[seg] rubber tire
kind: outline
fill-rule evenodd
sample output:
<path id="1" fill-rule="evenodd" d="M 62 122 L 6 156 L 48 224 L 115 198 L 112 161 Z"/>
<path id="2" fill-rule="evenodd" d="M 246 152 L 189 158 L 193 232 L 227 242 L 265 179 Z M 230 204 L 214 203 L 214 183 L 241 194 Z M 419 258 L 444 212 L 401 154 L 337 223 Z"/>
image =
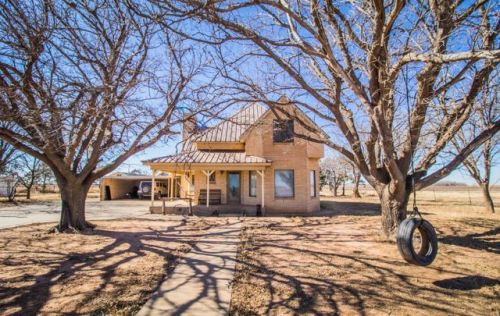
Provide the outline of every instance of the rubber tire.
<path id="1" fill-rule="evenodd" d="M 409 217 L 401 222 L 398 228 L 397 235 L 397 242 L 399 251 L 401 255 L 407 262 L 421 266 L 426 266 L 431 264 L 436 257 L 438 250 L 438 243 L 436 233 L 434 227 L 427 221 L 423 219 L 414 217 Z M 414 248 L 412 241 L 413 236 L 416 229 L 418 229 L 422 237 L 422 247 L 417 254 Z"/>

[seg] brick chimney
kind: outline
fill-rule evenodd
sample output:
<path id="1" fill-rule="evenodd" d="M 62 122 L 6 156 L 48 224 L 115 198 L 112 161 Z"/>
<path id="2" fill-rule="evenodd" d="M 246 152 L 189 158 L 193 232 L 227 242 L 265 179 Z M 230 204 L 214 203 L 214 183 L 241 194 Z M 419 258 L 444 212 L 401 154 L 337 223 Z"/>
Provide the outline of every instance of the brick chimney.
<path id="1" fill-rule="evenodd" d="M 197 120 L 194 114 L 192 113 L 185 113 L 183 117 L 182 139 L 183 142 L 193 133 L 197 130 Z"/>

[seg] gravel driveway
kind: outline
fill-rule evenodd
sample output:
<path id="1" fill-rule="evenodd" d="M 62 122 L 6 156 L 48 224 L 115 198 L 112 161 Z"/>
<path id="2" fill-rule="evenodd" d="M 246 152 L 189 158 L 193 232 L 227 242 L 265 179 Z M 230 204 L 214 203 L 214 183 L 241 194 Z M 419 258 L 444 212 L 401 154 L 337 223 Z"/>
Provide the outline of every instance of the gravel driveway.
<path id="1" fill-rule="evenodd" d="M 30 204 L 21 203 L 17 205 L 0 206 L 0 229 L 35 223 L 52 222 L 58 222 L 60 215 L 60 201 L 49 201 Z M 95 198 L 89 198 L 86 204 L 86 216 L 88 220 L 97 220 L 133 217 L 143 217 L 149 214 L 149 207 L 150 201 L 146 200 L 130 200 L 100 201 Z"/>

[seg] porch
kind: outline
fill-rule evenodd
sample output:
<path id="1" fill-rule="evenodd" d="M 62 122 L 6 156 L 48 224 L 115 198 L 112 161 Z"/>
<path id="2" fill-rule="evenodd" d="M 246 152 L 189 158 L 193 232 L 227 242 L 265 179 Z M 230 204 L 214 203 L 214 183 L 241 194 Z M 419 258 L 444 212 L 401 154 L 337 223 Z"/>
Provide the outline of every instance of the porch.
<path id="1" fill-rule="evenodd" d="M 178 214 L 186 212 L 190 202 L 192 211 L 201 215 L 209 215 L 213 213 L 228 214 L 256 214 L 258 209 L 265 215 L 266 193 L 266 168 L 270 163 L 228 165 L 216 164 L 207 165 L 196 164 L 186 165 L 164 164 L 151 164 L 153 188 L 155 185 L 156 175 L 163 172 L 167 172 L 175 184 L 169 188 L 173 191 L 166 195 L 166 200 L 159 201 L 152 198 L 150 209 L 152 213 Z"/>

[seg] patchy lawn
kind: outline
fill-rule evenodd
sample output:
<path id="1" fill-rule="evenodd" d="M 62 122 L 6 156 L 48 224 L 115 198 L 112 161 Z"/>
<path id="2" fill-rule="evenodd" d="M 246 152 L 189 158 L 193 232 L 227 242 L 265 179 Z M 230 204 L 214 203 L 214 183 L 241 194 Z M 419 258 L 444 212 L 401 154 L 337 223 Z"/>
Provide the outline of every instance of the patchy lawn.
<path id="1" fill-rule="evenodd" d="M 231 302 L 232 313 L 239 315 L 335 314 L 360 315 L 386 314 L 395 315 L 500 315 L 500 217 L 491 215 L 468 217 L 428 212 L 426 216 L 437 229 L 440 242 L 438 257 L 430 267 L 413 266 L 404 262 L 399 254 L 395 243 L 386 241 L 379 233 L 380 221 L 376 205 L 372 206 L 364 203 L 356 215 L 336 215 L 328 217 L 247 219 L 245 223 Z"/>
<path id="2" fill-rule="evenodd" d="M 170 217 L 166 219 L 109 221 L 96 221 L 97 228 L 93 233 L 82 235 L 46 233 L 51 225 L 47 224 L 26 226 L 10 229 L 0 230 L 0 314 L 59 314 L 130 315 L 138 311 L 167 272 L 172 271 L 179 257 L 188 252 L 198 239 L 205 234 L 207 229 L 216 224 L 216 219 L 185 219 Z"/>

